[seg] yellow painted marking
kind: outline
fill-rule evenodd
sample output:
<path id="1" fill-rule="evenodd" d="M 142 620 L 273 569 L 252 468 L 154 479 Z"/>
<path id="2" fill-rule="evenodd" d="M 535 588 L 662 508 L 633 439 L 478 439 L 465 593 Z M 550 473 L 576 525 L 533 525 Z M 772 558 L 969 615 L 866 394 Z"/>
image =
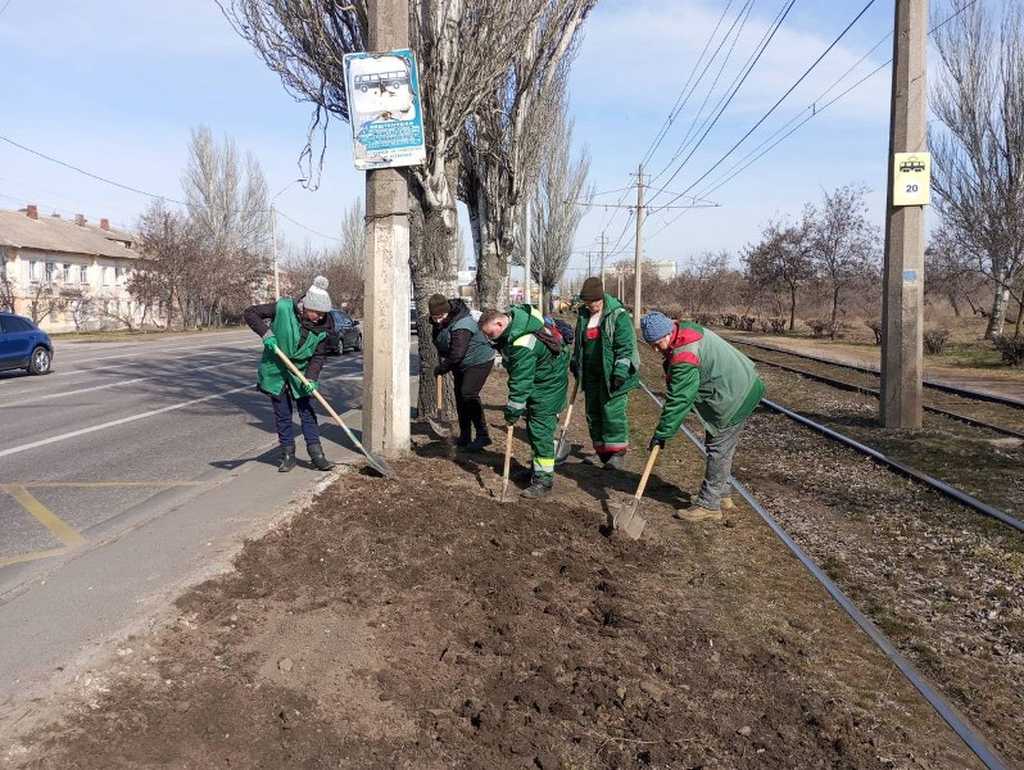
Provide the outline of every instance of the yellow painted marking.
<path id="1" fill-rule="evenodd" d="M 47 508 L 22 485 L 6 485 L 6 491 L 28 512 L 47 528 L 55 538 L 62 542 L 65 546 L 72 547 L 84 544 L 85 540 L 82 535 Z"/>
<path id="2" fill-rule="evenodd" d="M 0 558 L 0 568 L 15 564 L 29 562 L 63 554 L 69 549 L 62 547 L 60 548 L 41 550 L 29 552 L 11 557 L 6 557 Z"/>
<path id="3" fill-rule="evenodd" d="M 29 482 L 13 485 L 0 485 L 0 489 L 18 486 L 25 488 L 97 488 L 120 487 L 182 487 L 201 486 L 204 482 L 186 481 L 174 481 L 148 480 L 146 481 L 83 481 L 51 482 L 45 481 Z"/>

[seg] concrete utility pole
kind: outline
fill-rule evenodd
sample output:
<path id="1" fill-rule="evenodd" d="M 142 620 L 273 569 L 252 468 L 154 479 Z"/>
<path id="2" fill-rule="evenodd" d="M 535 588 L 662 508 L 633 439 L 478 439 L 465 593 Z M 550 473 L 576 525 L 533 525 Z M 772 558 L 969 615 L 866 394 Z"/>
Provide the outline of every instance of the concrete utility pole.
<path id="1" fill-rule="evenodd" d="M 600 235 L 600 278 L 603 286 L 605 282 L 605 234 L 603 231 Z"/>
<path id="2" fill-rule="evenodd" d="M 295 184 L 307 181 L 306 178 L 299 178 L 290 182 L 273 196 L 270 209 L 272 229 L 272 252 L 275 296 L 275 300 L 280 299 L 280 286 L 277 229 L 276 225 L 277 217 L 275 203 L 277 198 Z"/>
<path id="3" fill-rule="evenodd" d="M 640 321 L 642 313 L 642 272 L 641 268 L 642 254 L 642 231 L 645 217 L 643 167 L 641 163 L 638 169 L 637 186 L 635 253 L 634 278 L 634 325 L 636 329 L 640 330 Z"/>
<path id="4" fill-rule="evenodd" d="M 364 281 L 364 339 L 363 440 L 369 450 L 390 458 L 405 452 L 410 448 L 410 387 L 409 378 L 410 332 L 409 309 L 410 303 L 408 186 L 402 171 L 390 168 L 368 171 L 366 175 L 367 236 Z M 368 46 L 370 51 L 383 51 L 409 47 L 407 0 L 373 0 L 369 5 Z"/>
<path id="5" fill-rule="evenodd" d="M 921 152 L 926 149 L 927 131 L 927 92 L 926 88 L 928 0 L 896 0 L 887 203 L 883 288 L 880 420 L 887 428 L 918 429 L 922 427 L 922 342 L 923 320 L 924 206 L 893 206 L 894 154 L 901 152 Z"/>

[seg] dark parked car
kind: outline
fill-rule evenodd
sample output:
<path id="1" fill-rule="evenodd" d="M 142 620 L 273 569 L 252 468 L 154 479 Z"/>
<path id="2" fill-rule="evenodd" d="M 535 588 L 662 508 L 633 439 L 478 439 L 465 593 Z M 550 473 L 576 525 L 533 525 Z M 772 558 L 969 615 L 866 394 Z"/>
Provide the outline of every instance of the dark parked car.
<path id="1" fill-rule="evenodd" d="M 353 318 L 346 312 L 342 310 L 332 310 L 331 314 L 334 322 L 334 326 L 339 335 L 341 354 L 351 350 L 362 351 L 362 333 L 359 321 Z"/>
<path id="2" fill-rule="evenodd" d="M 53 346 L 49 336 L 27 318 L 8 313 L 0 313 L 0 370 L 25 368 L 29 373 L 39 375 L 46 374 L 50 371 L 53 357 Z"/>

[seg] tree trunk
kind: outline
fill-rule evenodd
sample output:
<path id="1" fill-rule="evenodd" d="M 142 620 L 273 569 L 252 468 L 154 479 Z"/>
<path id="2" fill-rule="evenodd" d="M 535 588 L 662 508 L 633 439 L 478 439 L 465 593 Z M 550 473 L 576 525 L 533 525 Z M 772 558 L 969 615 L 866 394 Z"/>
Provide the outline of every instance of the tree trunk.
<path id="1" fill-rule="evenodd" d="M 439 361 L 438 353 L 433 343 L 428 304 L 430 295 L 437 293 L 450 298 L 456 294 L 456 255 L 455 200 L 449 196 L 447 203 L 449 216 L 445 217 L 446 207 L 426 207 L 422 188 L 414 180 L 410 186 L 410 264 L 413 300 L 415 304 L 417 319 L 417 345 L 420 362 L 420 373 L 417 405 L 419 416 L 424 417 L 436 409 L 436 388 L 433 372 Z M 446 406 L 454 408 L 454 396 L 450 382 L 447 388 Z"/>
<path id="2" fill-rule="evenodd" d="M 990 339 L 1002 335 L 1004 327 L 1006 311 L 1009 297 L 1009 291 L 1004 285 L 1002 280 L 998 280 L 993 297 L 992 309 L 989 317 L 989 321 L 984 336 L 985 339 Z"/>
<path id="3" fill-rule="evenodd" d="M 838 304 L 841 290 L 839 286 L 835 286 L 833 290 L 832 305 L 830 321 L 830 338 L 834 341 L 837 331 L 837 322 Z"/>
<path id="4" fill-rule="evenodd" d="M 795 316 L 796 298 L 797 290 L 795 285 L 790 285 L 790 307 L 789 330 L 792 332 L 795 328 Z"/>

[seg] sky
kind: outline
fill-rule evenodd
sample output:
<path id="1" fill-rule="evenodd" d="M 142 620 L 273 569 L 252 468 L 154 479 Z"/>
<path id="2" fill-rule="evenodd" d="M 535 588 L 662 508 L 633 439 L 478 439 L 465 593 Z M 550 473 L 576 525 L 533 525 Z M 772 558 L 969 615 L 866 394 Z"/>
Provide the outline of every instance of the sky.
<path id="1" fill-rule="evenodd" d="M 327 245 L 338 232 L 342 213 L 363 191 L 363 176 L 352 167 L 349 125 L 332 121 L 321 185 L 314 192 L 294 183 L 312 109 L 288 96 L 279 80 L 233 31 L 212 0 L 53 0 L 45 4 L 12 0 L 0 14 L 0 135 L 97 174 L 158 195 L 179 198 L 190 130 L 201 123 L 255 154 L 261 162 L 280 209 L 308 229 L 281 220 L 280 233 L 293 244 Z M 598 192 L 630 185 L 639 163 L 669 115 L 719 19 L 718 42 L 736 18 L 745 0 L 601 0 L 587 23 L 571 75 L 570 98 L 577 151 L 585 147 L 592 157 L 591 179 Z M 820 200 L 823 191 L 849 183 L 865 184 L 881 225 L 885 183 L 890 75 L 887 67 L 708 197 L 720 207 L 680 211 L 655 211 L 673 196 L 668 192 L 655 196 L 646 225 L 644 251 L 647 258 L 684 262 L 707 250 L 739 252 L 771 218 L 797 215 L 805 202 Z M 681 193 L 699 179 L 744 134 L 826 48 L 865 3 L 860 1 L 799 0 L 706 141 L 666 187 L 678 164 L 669 162 L 689 129 L 725 54 L 721 54 L 670 126 L 661 145 L 648 161 L 645 176 L 655 178 L 648 199 L 660 189 Z M 0 142 L 0 209 L 39 203 L 42 212 L 79 213 L 131 227 L 151 199 L 101 183 Z M 701 192 L 771 133 L 810 105 L 892 29 L 893 0 L 877 0 L 834 50 L 748 141 L 691 192 Z M 634 233 L 625 211 L 589 209 L 578 233 L 573 269 L 578 274 L 603 230 L 611 248 L 631 254 Z M 780 0 L 755 0 L 709 106 L 716 102 L 785 3 Z M 885 40 L 830 94 L 835 95 L 890 58 L 892 40 Z M 623 192 L 596 197 L 599 203 L 616 204 Z"/>

